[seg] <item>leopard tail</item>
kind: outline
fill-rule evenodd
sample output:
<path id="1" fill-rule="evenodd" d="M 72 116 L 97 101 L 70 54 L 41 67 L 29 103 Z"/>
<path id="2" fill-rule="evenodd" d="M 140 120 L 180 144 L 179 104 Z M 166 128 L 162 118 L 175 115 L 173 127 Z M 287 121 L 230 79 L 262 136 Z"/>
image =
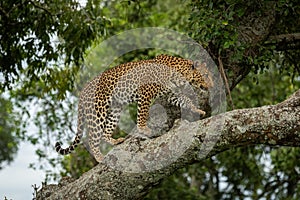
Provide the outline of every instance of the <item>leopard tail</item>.
<path id="1" fill-rule="evenodd" d="M 75 138 L 70 146 L 66 148 L 62 148 L 61 145 L 63 145 L 59 142 L 56 142 L 55 147 L 55 149 L 59 154 L 64 155 L 69 154 L 72 152 L 73 152 L 80 142 L 83 135 L 83 130 L 85 118 L 84 113 L 84 107 L 82 101 L 81 103 L 81 98 L 80 98 L 78 106 L 78 118 L 77 133 Z"/>

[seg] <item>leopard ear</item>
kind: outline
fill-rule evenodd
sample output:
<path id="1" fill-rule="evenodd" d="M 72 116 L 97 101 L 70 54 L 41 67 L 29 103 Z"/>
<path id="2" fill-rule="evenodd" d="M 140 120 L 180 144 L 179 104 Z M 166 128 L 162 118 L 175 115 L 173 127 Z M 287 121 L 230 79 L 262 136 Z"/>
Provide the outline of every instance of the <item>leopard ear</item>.
<path id="1" fill-rule="evenodd" d="M 196 69 L 201 70 L 201 72 L 203 68 L 206 69 L 208 69 L 206 67 L 206 63 L 202 63 L 200 60 L 196 60 L 194 61 L 193 62 L 193 68 Z"/>
<path id="2" fill-rule="evenodd" d="M 198 70 L 204 79 L 206 83 L 208 86 L 209 87 L 213 87 L 214 85 L 213 79 L 213 75 L 211 71 L 209 69 L 206 62 L 202 62 L 198 60 L 197 60 L 193 62 L 194 67 Z"/>

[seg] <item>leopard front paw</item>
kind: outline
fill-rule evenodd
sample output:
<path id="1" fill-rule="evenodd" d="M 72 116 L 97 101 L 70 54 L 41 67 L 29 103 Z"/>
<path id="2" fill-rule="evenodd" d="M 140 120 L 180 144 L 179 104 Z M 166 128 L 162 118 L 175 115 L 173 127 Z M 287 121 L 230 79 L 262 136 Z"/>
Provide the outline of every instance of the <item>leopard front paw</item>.
<path id="1" fill-rule="evenodd" d="M 139 137 L 144 138 L 146 139 L 151 138 L 152 133 L 151 129 L 147 126 L 143 126 L 145 127 L 138 127 L 138 133 Z"/>
<path id="2" fill-rule="evenodd" d="M 197 108 L 193 108 L 192 111 L 199 114 L 202 118 L 203 117 L 206 115 L 206 112 L 202 110 Z"/>
<path id="3" fill-rule="evenodd" d="M 200 109 L 197 109 L 197 114 L 198 112 L 201 116 L 205 116 L 206 114 L 206 112 Z"/>
<path id="4" fill-rule="evenodd" d="M 125 140 L 125 138 L 121 137 L 123 138 L 120 138 L 116 139 L 116 140 L 115 144 L 119 144 L 124 142 Z"/>

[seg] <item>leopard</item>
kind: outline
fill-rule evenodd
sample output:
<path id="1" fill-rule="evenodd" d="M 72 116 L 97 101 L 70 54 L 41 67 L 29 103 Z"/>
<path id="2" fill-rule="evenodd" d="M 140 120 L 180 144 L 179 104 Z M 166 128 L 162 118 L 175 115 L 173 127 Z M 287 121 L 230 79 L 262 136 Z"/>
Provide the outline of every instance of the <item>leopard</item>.
<path id="1" fill-rule="evenodd" d="M 204 77 L 203 73 L 199 69 L 202 65 L 199 61 L 195 61 L 170 55 L 162 54 L 151 59 L 128 62 L 109 69 L 103 72 L 87 83 L 80 94 L 78 106 L 77 132 L 74 141 L 66 148 L 62 148 L 61 142 L 56 142 L 55 147 L 56 151 L 62 155 L 70 154 L 79 145 L 85 130 L 88 136 L 88 143 L 90 150 L 96 161 L 100 163 L 104 157 L 100 150 L 100 141 L 103 140 L 113 145 L 117 145 L 125 141 L 125 137 L 121 137 L 116 139 L 112 137 L 119 121 L 120 115 L 124 106 L 133 103 L 137 104 L 137 131 L 146 137 L 150 138 L 151 130 L 147 125 L 147 121 L 149 117 L 149 111 L 151 104 L 159 97 L 166 97 L 168 103 L 177 106 L 188 109 L 204 117 L 206 112 L 198 108 L 190 98 L 180 92 L 176 92 L 176 88 L 180 87 L 187 83 L 197 88 L 208 90 L 209 84 Z"/>

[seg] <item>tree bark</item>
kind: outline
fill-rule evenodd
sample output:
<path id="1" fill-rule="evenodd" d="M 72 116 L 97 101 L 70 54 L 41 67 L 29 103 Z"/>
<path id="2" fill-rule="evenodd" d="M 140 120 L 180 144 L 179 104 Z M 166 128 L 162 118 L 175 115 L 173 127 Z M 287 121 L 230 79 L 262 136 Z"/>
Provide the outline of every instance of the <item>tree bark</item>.
<path id="1" fill-rule="evenodd" d="M 84 174 L 78 180 L 69 180 L 66 178 L 57 185 L 44 185 L 37 195 L 37 199 L 140 199 L 145 195 L 164 178 L 172 174 L 178 169 L 196 162 L 206 162 L 203 160 L 233 147 L 259 144 L 300 147 L 300 90 L 299 90 L 283 102 L 276 105 L 265 106 L 256 108 L 244 109 L 236 110 L 224 113 L 194 122 L 181 121 L 177 121 L 172 129 L 163 135 L 153 139 L 142 140 L 132 137 L 128 139 L 123 143 L 115 147 L 106 157 L 103 162 Z"/>

